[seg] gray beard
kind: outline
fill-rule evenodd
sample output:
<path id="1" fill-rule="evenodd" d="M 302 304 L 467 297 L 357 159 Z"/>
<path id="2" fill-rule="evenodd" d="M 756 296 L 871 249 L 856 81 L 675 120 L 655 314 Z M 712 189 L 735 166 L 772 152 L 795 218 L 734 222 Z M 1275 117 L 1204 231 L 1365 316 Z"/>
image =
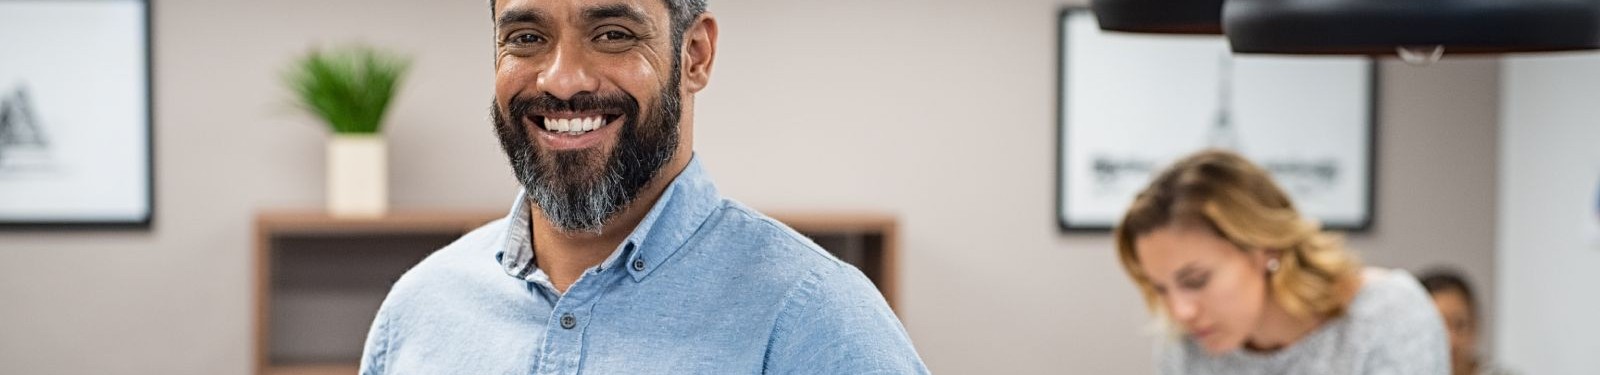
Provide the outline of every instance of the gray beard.
<path id="1" fill-rule="evenodd" d="M 508 124 L 497 107 L 492 109 L 496 130 L 518 179 L 524 187 L 529 201 L 539 208 L 547 222 L 561 232 L 601 234 L 605 224 L 617 214 L 631 205 L 644 188 L 653 180 L 676 153 L 678 138 L 677 127 L 680 117 L 677 78 L 662 91 L 661 102 L 652 108 L 629 109 L 624 122 L 612 126 L 620 126 L 617 143 L 610 154 L 599 155 L 598 151 L 551 151 L 538 149 L 517 120 L 515 124 Z M 604 157 L 598 171 L 588 169 L 592 158 Z M 514 109 L 510 115 L 521 120 L 523 114 Z M 649 120 L 641 120 L 639 112 L 648 112 Z"/>
<path id="2" fill-rule="evenodd" d="M 600 234 L 608 219 L 631 203 L 637 194 L 637 190 L 631 192 L 623 186 L 623 179 L 616 169 L 607 167 L 594 183 L 588 186 L 580 186 L 573 184 L 564 186 L 554 179 L 544 178 L 533 181 L 523 181 L 529 198 L 541 211 L 545 219 L 562 232 Z"/>

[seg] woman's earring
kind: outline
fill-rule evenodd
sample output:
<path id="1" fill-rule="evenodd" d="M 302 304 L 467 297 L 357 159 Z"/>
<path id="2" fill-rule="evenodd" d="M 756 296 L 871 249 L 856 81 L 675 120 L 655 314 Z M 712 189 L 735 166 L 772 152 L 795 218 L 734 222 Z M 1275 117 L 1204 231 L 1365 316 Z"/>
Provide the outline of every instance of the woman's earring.
<path id="1" fill-rule="evenodd" d="M 1269 273 L 1275 273 L 1279 268 L 1279 259 L 1268 259 L 1266 265 L 1266 267 Z"/>

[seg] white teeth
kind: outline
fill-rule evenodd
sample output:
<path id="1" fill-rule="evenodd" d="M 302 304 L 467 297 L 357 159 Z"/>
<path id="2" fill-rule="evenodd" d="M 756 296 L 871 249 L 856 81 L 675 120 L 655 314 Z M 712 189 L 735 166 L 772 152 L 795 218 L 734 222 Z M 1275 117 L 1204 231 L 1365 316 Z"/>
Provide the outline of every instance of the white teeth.
<path id="1" fill-rule="evenodd" d="M 585 118 L 559 119 L 546 118 L 544 126 L 546 130 L 558 133 L 571 134 L 575 135 L 594 130 L 606 124 L 603 116 L 594 116 Z"/>

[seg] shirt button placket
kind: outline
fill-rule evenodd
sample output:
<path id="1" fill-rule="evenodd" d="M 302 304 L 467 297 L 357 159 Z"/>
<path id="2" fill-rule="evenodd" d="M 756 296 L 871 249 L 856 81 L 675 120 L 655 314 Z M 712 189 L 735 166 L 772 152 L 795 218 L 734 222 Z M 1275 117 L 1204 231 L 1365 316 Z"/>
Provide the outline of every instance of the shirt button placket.
<path id="1" fill-rule="evenodd" d="M 560 353 L 549 359 L 554 374 L 578 374 L 583 351 L 583 339 L 585 327 L 579 319 L 588 319 L 594 301 L 601 290 L 597 289 L 598 280 L 586 279 L 573 284 L 557 304 L 556 311 L 559 315 L 552 324 L 561 328 L 550 327 L 547 336 L 546 345 L 552 345 L 553 352 Z"/>
<path id="2" fill-rule="evenodd" d="M 548 354 L 540 367 L 539 374 L 577 374 L 582 361 L 583 345 L 582 340 L 586 326 L 580 324 L 580 315 L 591 318 L 594 303 L 599 296 L 605 293 L 604 280 L 626 276 L 626 272 L 617 272 L 622 270 L 610 272 L 594 272 L 570 286 L 564 295 L 559 298 L 553 311 L 557 314 L 547 331 L 545 346 Z M 647 265 L 643 259 L 635 256 L 626 266 L 636 271 L 643 271 Z M 625 244 L 630 255 L 636 248 L 632 242 Z"/>
<path id="3" fill-rule="evenodd" d="M 582 351 L 581 332 L 578 326 L 578 314 L 571 309 L 574 306 L 560 306 L 557 311 L 567 310 L 558 316 L 553 323 L 561 328 L 549 327 L 545 344 L 548 353 L 538 374 L 575 374 L 579 371 L 578 365 Z M 562 305 L 577 301 L 570 289 L 566 298 L 562 301 Z M 581 306 L 582 302 L 575 305 Z"/>

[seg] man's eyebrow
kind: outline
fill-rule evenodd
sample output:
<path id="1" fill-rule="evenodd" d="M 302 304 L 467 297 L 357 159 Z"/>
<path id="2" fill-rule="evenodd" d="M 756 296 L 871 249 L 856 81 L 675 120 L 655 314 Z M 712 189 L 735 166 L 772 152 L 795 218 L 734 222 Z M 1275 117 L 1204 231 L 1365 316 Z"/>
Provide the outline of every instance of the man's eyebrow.
<path id="1" fill-rule="evenodd" d="M 502 13 L 496 23 L 497 27 L 503 25 L 515 23 L 523 23 L 542 24 L 547 22 L 548 17 L 540 11 L 532 9 L 509 9 Z"/>
<path id="2" fill-rule="evenodd" d="M 583 17 L 586 22 L 594 22 L 606 19 L 617 18 L 621 18 L 629 20 L 633 22 L 646 25 L 650 24 L 644 14 L 638 10 L 625 4 L 611 4 L 587 8 L 583 12 Z"/>

